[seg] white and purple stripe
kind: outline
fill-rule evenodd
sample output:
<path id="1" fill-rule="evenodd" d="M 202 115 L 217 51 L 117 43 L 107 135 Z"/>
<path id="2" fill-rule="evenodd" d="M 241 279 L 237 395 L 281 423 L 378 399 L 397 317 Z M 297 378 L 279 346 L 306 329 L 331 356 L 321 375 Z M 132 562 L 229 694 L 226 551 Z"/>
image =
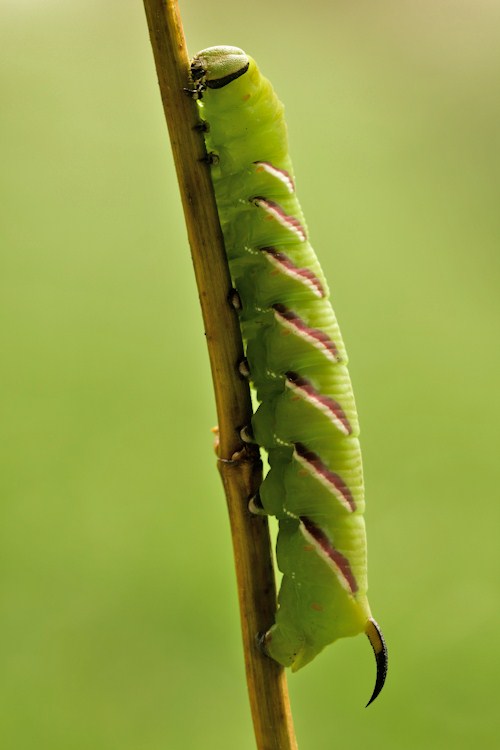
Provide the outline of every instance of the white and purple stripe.
<path id="1" fill-rule="evenodd" d="M 259 172 L 263 171 L 280 181 L 285 186 L 289 193 L 293 194 L 295 191 L 295 187 L 294 182 L 291 176 L 288 172 L 277 167 L 266 161 L 256 161 L 254 163 L 256 167 L 256 171 Z"/>
<path id="2" fill-rule="evenodd" d="M 305 229 L 300 222 L 296 218 L 285 213 L 279 204 L 271 200 L 269 200 L 261 196 L 254 196 L 251 200 L 255 205 L 263 209 L 270 219 L 274 219 L 284 228 L 294 234 L 301 242 L 305 242 L 307 238 Z"/>
<path id="3" fill-rule="evenodd" d="M 354 499 L 350 490 L 340 476 L 329 469 L 322 461 L 319 456 L 302 444 L 297 442 L 294 446 L 293 456 L 298 462 L 312 476 L 324 486 L 341 504 L 348 512 L 353 512 L 357 509 Z"/>
<path id="4" fill-rule="evenodd" d="M 347 436 L 352 433 L 352 428 L 340 404 L 334 400 L 326 396 L 321 395 L 314 387 L 310 381 L 293 372 L 287 372 L 285 383 L 287 387 L 307 402 L 322 412 L 335 426 L 340 432 Z"/>
<path id="5" fill-rule="evenodd" d="M 334 342 L 322 331 L 308 326 L 303 319 L 292 310 L 288 308 L 282 303 L 275 303 L 272 306 L 276 320 L 285 328 L 305 340 L 317 349 L 330 361 L 334 363 L 340 362 L 341 358 L 338 350 Z"/>
<path id="6" fill-rule="evenodd" d="M 333 571 L 342 587 L 350 594 L 354 594 L 358 591 L 358 586 L 348 560 L 344 555 L 335 548 L 328 537 L 323 530 L 319 527 L 310 519 L 301 515 L 299 525 L 300 531 L 306 540 Z"/>
<path id="7" fill-rule="evenodd" d="M 284 253 L 275 249 L 274 247 L 261 247 L 260 250 L 274 267 L 287 276 L 303 284 L 318 298 L 322 298 L 326 296 L 325 291 L 319 279 L 309 269 L 299 267 Z"/>

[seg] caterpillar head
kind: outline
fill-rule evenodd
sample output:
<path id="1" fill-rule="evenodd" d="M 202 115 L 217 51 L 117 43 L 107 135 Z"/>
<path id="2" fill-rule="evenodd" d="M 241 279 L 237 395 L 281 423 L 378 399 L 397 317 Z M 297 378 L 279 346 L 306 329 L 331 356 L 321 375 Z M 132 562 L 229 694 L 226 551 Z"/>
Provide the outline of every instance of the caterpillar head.
<path id="1" fill-rule="evenodd" d="M 229 46 L 216 46 L 200 51 L 193 59 L 191 63 L 191 76 L 198 89 L 202 91 L 208 88 L 215 89 L 222 88 L 245 73 L 248 69 L 250 62 L 248 57 L 240 48 Z"/>

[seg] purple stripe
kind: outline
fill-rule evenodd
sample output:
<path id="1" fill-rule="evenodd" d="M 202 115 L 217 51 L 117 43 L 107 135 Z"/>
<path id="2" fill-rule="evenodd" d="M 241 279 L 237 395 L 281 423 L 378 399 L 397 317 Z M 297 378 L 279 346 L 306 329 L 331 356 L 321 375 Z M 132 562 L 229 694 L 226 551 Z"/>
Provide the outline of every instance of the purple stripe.
<path id="1" fill-rule="evenodd" d="M 306 530 L 321 549 L 328 557 L 347 583 L 353 595 L 358 589 L 358 585 L 350 566 L 348 559 L 334 547 L 325 532 L 310 519 L 301 515 L 300 520 Z"/>
<path id="2" fill-rule="evenodd" d="M 300 459 L 309 464 L 314 473 L 318 474 L 325 479 L 327 483 L 331 485 L 332 491 L 340 497 L 343 505 L 353 513 L 356 509 L 356 505 L 350 489 L 339 475 L 331 471 L 323 462 L 319 456 L 301 443 L 297 442 L 294 446 L 295 451 Z"/>
<path id="3" fill-rule="evenodd" d="M 339 422 L 342 426 L 342 431 L 347 435 L 352 434 L 352 428 L 340 404 L 334 400 L 326 396 L 321 395 L 314 387 L 310 381 L 293 372 L 287 372 L 286 377 L 294 387 L 301 391 L 306 395 L 313 399 L 323 406 L 331 413 L 335 420 Z"/>
<path id="4" fill-rule="evenodd" d="M 271 306 L 276 312 L 294 327 L 296 328 L 298 333 L 302 333 L 315 340 L 328 352 L 335 361 L 340 362 L 340 356 L 337 348 L 334 343 L 323 331 L 309 327 L 302 318 L 283 304 L 276 303 Z"/>
<path id="5" fill-rule="evenodd" d="M 275 176 L 282 181 L 287 183 L 289 187 L 290 192 L 294 193 L 295 189 L 295 185 L 293 179 L 289 173 L 285 170 L 279 168 L 275 166 L 271 163 L 266 161 L 257 161 L 253 163 L 256 165 L 257 169 L 256 171 L 264 171 Z"/>
<path id="6" fill-rule="evenodd" d="M 307 237 L 306 231 L 300 222 L 296 218 L 285 213 L 279 204 L 271 200 L 269 200 L 261 196 L 256 196 L 250 200 L 260 207 L 281 224 L 300 237 L 302 241 L 306 241 Z"/>
<path id="7" fill-rule="evenodd" d="M 296 266 L 290 258 L 286 254 L 271 247 L 263 247 L 259 249 L 264 253 L 272 258 L 278 263 L 287 271 L 294 276 L 300 281 L 308 286 L 313 286 L 316 290 L 317 296 L 321 297 L 325 297 L 326 295 L 325 291 L 319 279 L 309 269 Z"/>

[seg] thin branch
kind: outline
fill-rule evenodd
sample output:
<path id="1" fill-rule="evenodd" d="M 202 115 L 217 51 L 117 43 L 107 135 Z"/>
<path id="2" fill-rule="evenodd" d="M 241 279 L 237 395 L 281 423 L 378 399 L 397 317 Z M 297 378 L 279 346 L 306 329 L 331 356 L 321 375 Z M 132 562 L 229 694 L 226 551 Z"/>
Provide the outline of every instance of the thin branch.
<path id="1" fill-rule="evenodd" d="M 261 465 L 258 452 L 242 445 L 238 428 L 249 423 L 252 413 L 248 384 L 238 375 L 237 364 L 244 352 L 237 317 L 227 301 L 231 284 L 208 165 L 204 160 L 205 150 L 202 134 L 195 128 L 199 121 L 196 103 L 182 90 L 189 87 L 189 61 L 176 0 L 144 0 L 150 36 L 180 189 L 203 317 L 212 373 L 219 426 L 219 468 L 226 493 L 234 551 L 248 688 L 258 750 L 297 750 L 284 671 L 277 663 L 261 654 L 256 645 L 256 634 L 266 629 L 273 620 L 276 604 L 276 595 L 267 519 L 252 515 L 248 510 L 248 499 L 261 483 Z"/>

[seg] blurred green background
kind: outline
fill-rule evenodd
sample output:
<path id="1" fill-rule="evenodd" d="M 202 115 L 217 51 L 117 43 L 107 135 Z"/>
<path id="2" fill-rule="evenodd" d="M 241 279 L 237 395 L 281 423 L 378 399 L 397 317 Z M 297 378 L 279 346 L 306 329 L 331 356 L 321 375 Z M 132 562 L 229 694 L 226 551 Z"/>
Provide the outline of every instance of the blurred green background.
<path id="1" fill-rule="evenodd" d="M 203 330 L 143 9 L 140 0 L 3 0 L 0 11 L 1 267 L 0 742 L 8 750 L 216 750 L 254 748 L 244 677 L 231 547 L 223 495 L 215 469 L 211 430 L 215 416 Z M 218 43 L 235 44 L 252 53 L 285 102 L 299 191 L 314 245 L 327 272 L 347 346 L 361 420 L 367 488 L 371 603 L 390 647 L 390 670 L 385 692 L 368 711 L 363 708 L 373 686 L 374 666 L 368 643 L 361 638 L 340 642 L 289 681 L 300 750 L 367 747 L 388 749 L 497 747 L 500 739 L 497 699 L 499 662 L 499 371 L 500 4 L 494 0 L 389 0 L 253 3 L 192 0 L 181 4 L 190 52 Z"/>

